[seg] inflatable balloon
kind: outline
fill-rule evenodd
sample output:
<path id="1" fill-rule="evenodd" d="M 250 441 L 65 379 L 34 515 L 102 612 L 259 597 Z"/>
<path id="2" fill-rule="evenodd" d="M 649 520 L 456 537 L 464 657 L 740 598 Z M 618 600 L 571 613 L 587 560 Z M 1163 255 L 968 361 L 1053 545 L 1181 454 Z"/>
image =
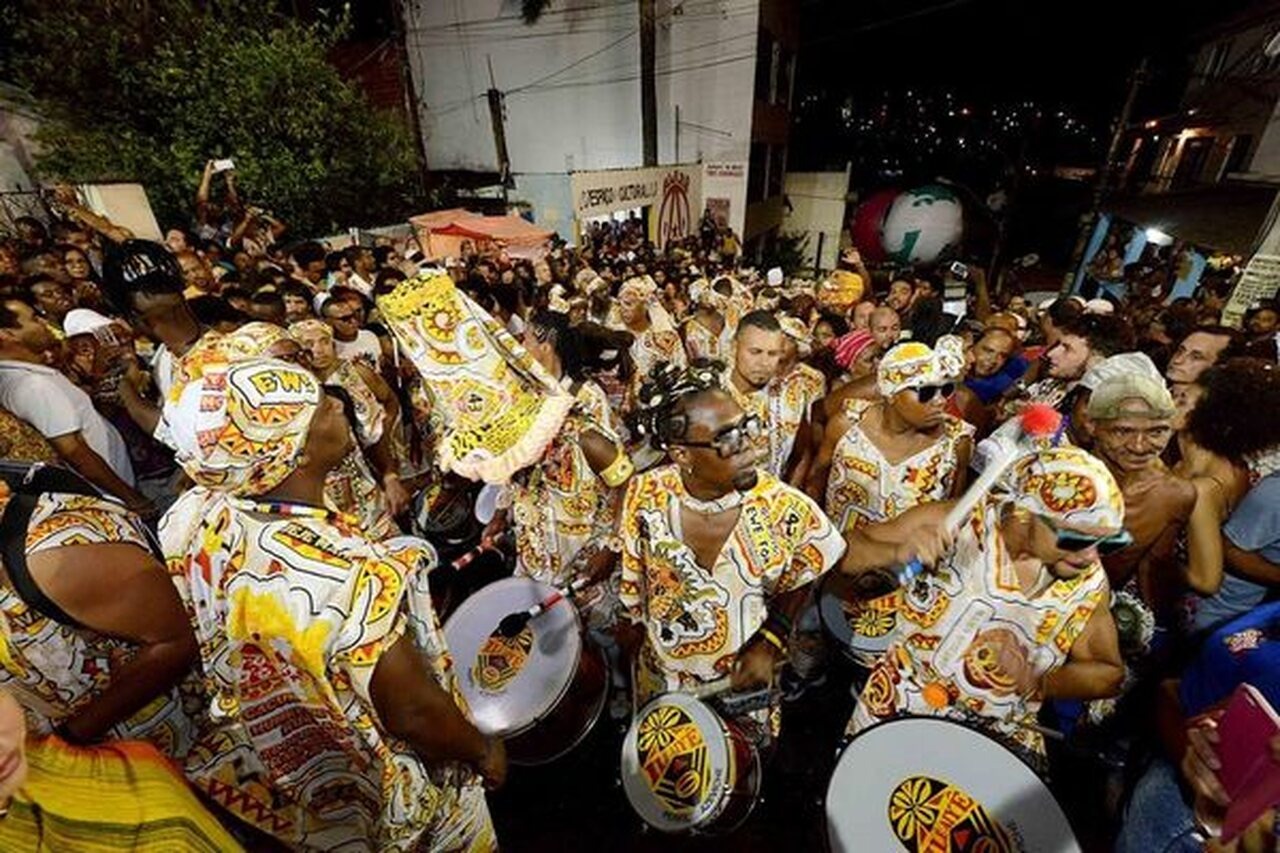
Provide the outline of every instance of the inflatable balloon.
<path id="1" fill-rule="evenodd" d="M 902 264 L 926 264 L 934 262 L 946 251 L 959 246 L 963 230 L 963 212 L 960 200 L 950 188 L 937 184 L 923 186 L 903 193 L 895 199 L 887 215 L 882 231 L 882 244 L 889 258 Z"/>
<path id="2" fill-rule="evenodd" d="M 891 206 L 900 193 L 898 189 L 885 189 L 871 194 L 856 209 L 850 224 L 850 233 L 853 244 L 867 263 L 877 263 L 885 259 L 885 252 L 881 242 L 882 229 Z"/>

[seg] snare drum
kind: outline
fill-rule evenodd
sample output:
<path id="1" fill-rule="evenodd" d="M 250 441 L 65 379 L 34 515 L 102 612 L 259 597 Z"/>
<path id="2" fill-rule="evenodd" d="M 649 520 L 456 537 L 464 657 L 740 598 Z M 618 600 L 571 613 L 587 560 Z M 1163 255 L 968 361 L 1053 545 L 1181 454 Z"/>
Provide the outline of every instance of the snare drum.
<path id="1" fill-rule="evenodd" d="M 820 620 L 824 633 L 848 660 L 869 669 L 889 647 L 895 637 L 901 591 L 891 579 L 879 573 L 869 573 L 855 578 L 839 572 L 827 572 L 820 582 L 817 591 Z"/>
<path id="2" fill-rule="evenodd" d="M 607 668 L 601 652 L 585 635 L 577 611 L 570 601 L 562 600 L 531 621 L 515 638 L 505 638 L 495 631 L 504 616 L 527 609 L 554 592 L 554 588 L 527 578 L 511 577 L 487 585 L 470 596 L 451 614 L 444 626 L 445 636 L 456 665 L 459 686 L 469 705 L 475 724 L 483 733 L 503 736 L 510 761 L 515 764 L 532 765 L 547 763 L 569 752 L 586 737 L 604 711 L 608 688 Z"/>
<path id="3" fill-rule="evenodd" d="M 1080 848 L 1059 805 L 1039 777 L 1003 745 L 958 722 L 939 718 L 907 717 L 876 724 L 854 736 L 839 759 L 827 790 L 825 807 L 830 848 L 836 852 L 857 850 L 905 850 L 911 853 L 940 850 L 1042 853 L 1079 853 Z"/>
<path id="4" fill-rule="evenodd" d="M 743 731 L 732 721 L 724 720 L 704 702 L 683 693 L 662 694 L 645 705 L 634 719 L 623 742 L 621 760 L 623 787 L 631 806 L 646 824 L 664 832 L 712 834 L 732 831 L 746 820 L 758 799 L 762 778 L 759 753 Z"/>

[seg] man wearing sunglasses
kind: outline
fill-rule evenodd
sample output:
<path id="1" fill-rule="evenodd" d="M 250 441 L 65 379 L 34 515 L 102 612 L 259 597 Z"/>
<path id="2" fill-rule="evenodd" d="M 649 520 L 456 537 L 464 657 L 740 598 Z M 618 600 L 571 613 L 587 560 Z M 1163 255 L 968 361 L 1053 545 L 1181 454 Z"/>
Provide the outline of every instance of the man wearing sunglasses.
<path id="1" fill-rule="evenodd" d="M 376 373 L 381 371 L 382 349 L 377 337 L 373 332 L 363 327 L 365 319 L 363 302 L 359 294 L 347 288 L 334 288 L 322 305 L 320 311 L 322 318 L 332 329 L 338 359 L 360 363 Z"/>
<path id="2" fill-rule="evenodd" d="M 1124 674 L 1114 622 L 1106 605 L 1110 591 L 1100 555 L 1128 544 L 1121 490 L 1104 463 L 1076 447 L 1060 447 L 1031 452 L 1016 464 L 999 489 L 988 496 L 955 535 L 942 525 L 952 502 L 926 504 L 874 528 L 874 537 L 847 551 L 840 570 L 853 575 L 895 568 L 913 557 L 933 568 L 899 591 L 898 618 L 890 647 L 871 671 L 850 723 L 850 733 L 901 714 L 945 716 L 976 723 L 1040 761 L 1045 744 L 1034 726 L 1040 705 L 1047 699 L 1090 699 L 1115 695 Z"/>
<path id="3" fill-rule="evenodd" d="M 1172 422 L 1176 410 L 1171 394 L 1158 374 L 1132 371 L 1104 378 L 1090 394 L 1083 430 L 1092 440 L 1092 451 L 1104 461 L 1121 486 L 1126 508 L 1126 528 L 1134 539 L 1130 546 L 1104 560 L 1112 586 L 1120 590 L 1133 581 L 1143 602 L 1158 611 L 1166 608 L 1181 588 L 1175 551 L 1177 540 L 1188 521 L 1197 496 L 1194 485 L 1171 472 L 1160 458 L 1173 435 Z"/>
<path id="4" fill-rule="evenodd" d="M 720 387 L 716 365 L 703 363 L 687 370 L 660 368 L 641 389 L 637 430 L 672 461 L 632 478 L 620 514 L 619 534 L 623 545 L 620 596 L 625 624 L 620 627 L 620 643 L 635 652 L 637 700 L 642 703 L 658 692 L 688 690 L 729 675 L 735 691 L 768 687 L 785 658 L 793 618 L 808 596 L 808 585 L 833 566 L 844 551 L 843 539 L 813 501 L 758 467 L 753 442 L 762 425 Z M 752 729 L 765 742 L 774 731 L 762 725 Z M 756 723 L 766 723 L 768 714 L 756 714 Z"/>

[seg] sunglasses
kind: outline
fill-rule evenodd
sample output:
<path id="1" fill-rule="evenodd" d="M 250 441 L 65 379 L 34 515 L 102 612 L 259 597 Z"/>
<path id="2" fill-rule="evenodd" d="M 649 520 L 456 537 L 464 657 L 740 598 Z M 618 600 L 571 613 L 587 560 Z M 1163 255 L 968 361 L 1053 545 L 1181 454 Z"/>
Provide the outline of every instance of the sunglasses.
<path id="1" fill-rule="evenodd" d="M 919 402 L 923 404 L 932 401 L 935 397 L 940 395 L 942 399 L 946 399 L 952 396 L 955 392 L 955 383 L 950 382 L 937 385 L 927 385 L 918 387 L 913 389 Z"/>
<path id="2" fill-rule="evenodd" d="M 1063 552 L 1077 553 L 1096 546 L 1100 555 L 1108 555 L 1128 547 L 1133 541 L 1131 534 L 1123 529 L 1116 533 L 1104 536 L 1097 536 L 1059 527 L 1043 516 L 1038 516 L 1041 521 L 1054 532 L 1056 539 L 1056 547 Z"/>
<path id="3" fill-rule="evenodd" d="M 353 322 L 357 321 L 358 314 L 354 312 L 342 315 L 329 315 L 328 319 L 334 322 Z"/>
<path id="4" fill-rule="evenodd" d="M 680 446 L 714 449 L 720 458 L 729 458 L 742 450 L 763 433 L 762 421 L 755 415 L 748 415 L 735 424 L 722 429 L 708 442 L 679 442 Z"/>

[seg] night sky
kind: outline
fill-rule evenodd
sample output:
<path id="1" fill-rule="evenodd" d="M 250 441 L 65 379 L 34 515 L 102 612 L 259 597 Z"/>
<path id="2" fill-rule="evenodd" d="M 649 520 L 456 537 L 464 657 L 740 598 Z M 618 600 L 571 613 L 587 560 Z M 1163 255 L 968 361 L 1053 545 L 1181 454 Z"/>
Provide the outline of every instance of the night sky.
<path id="1" fill-rule="evenodd" d="M 868 191 L 884 186 L 905 187 L 942 177 L 958 182 L 980 200 L 996 189 L 1016 188 L 1011 216 L 1013 252 L 1038 251 L 1049 261 L 1064 261 L 1074 240 L 1076 219 L 1088 206 L 1090 184 L 1053 178 L 1055 166 L 1096 167 L 1109 143 L 1111 123 L 1127 92 L 1129 78 L 1143 55 L 1151 56 L 1151 71 L 1134 115 L 1157 115 L 1174 111 L 1187 78 L 1190 49 L 1198 33 L 1249 6 L 1248 0 L 1077 0 L 1068 3 L 1043 0 L 809 0 L 801 5 L 802 42 L 794 101 L 789 170 L 841 169 L 848 160 L 853 162 L 853 190 Z"/>

